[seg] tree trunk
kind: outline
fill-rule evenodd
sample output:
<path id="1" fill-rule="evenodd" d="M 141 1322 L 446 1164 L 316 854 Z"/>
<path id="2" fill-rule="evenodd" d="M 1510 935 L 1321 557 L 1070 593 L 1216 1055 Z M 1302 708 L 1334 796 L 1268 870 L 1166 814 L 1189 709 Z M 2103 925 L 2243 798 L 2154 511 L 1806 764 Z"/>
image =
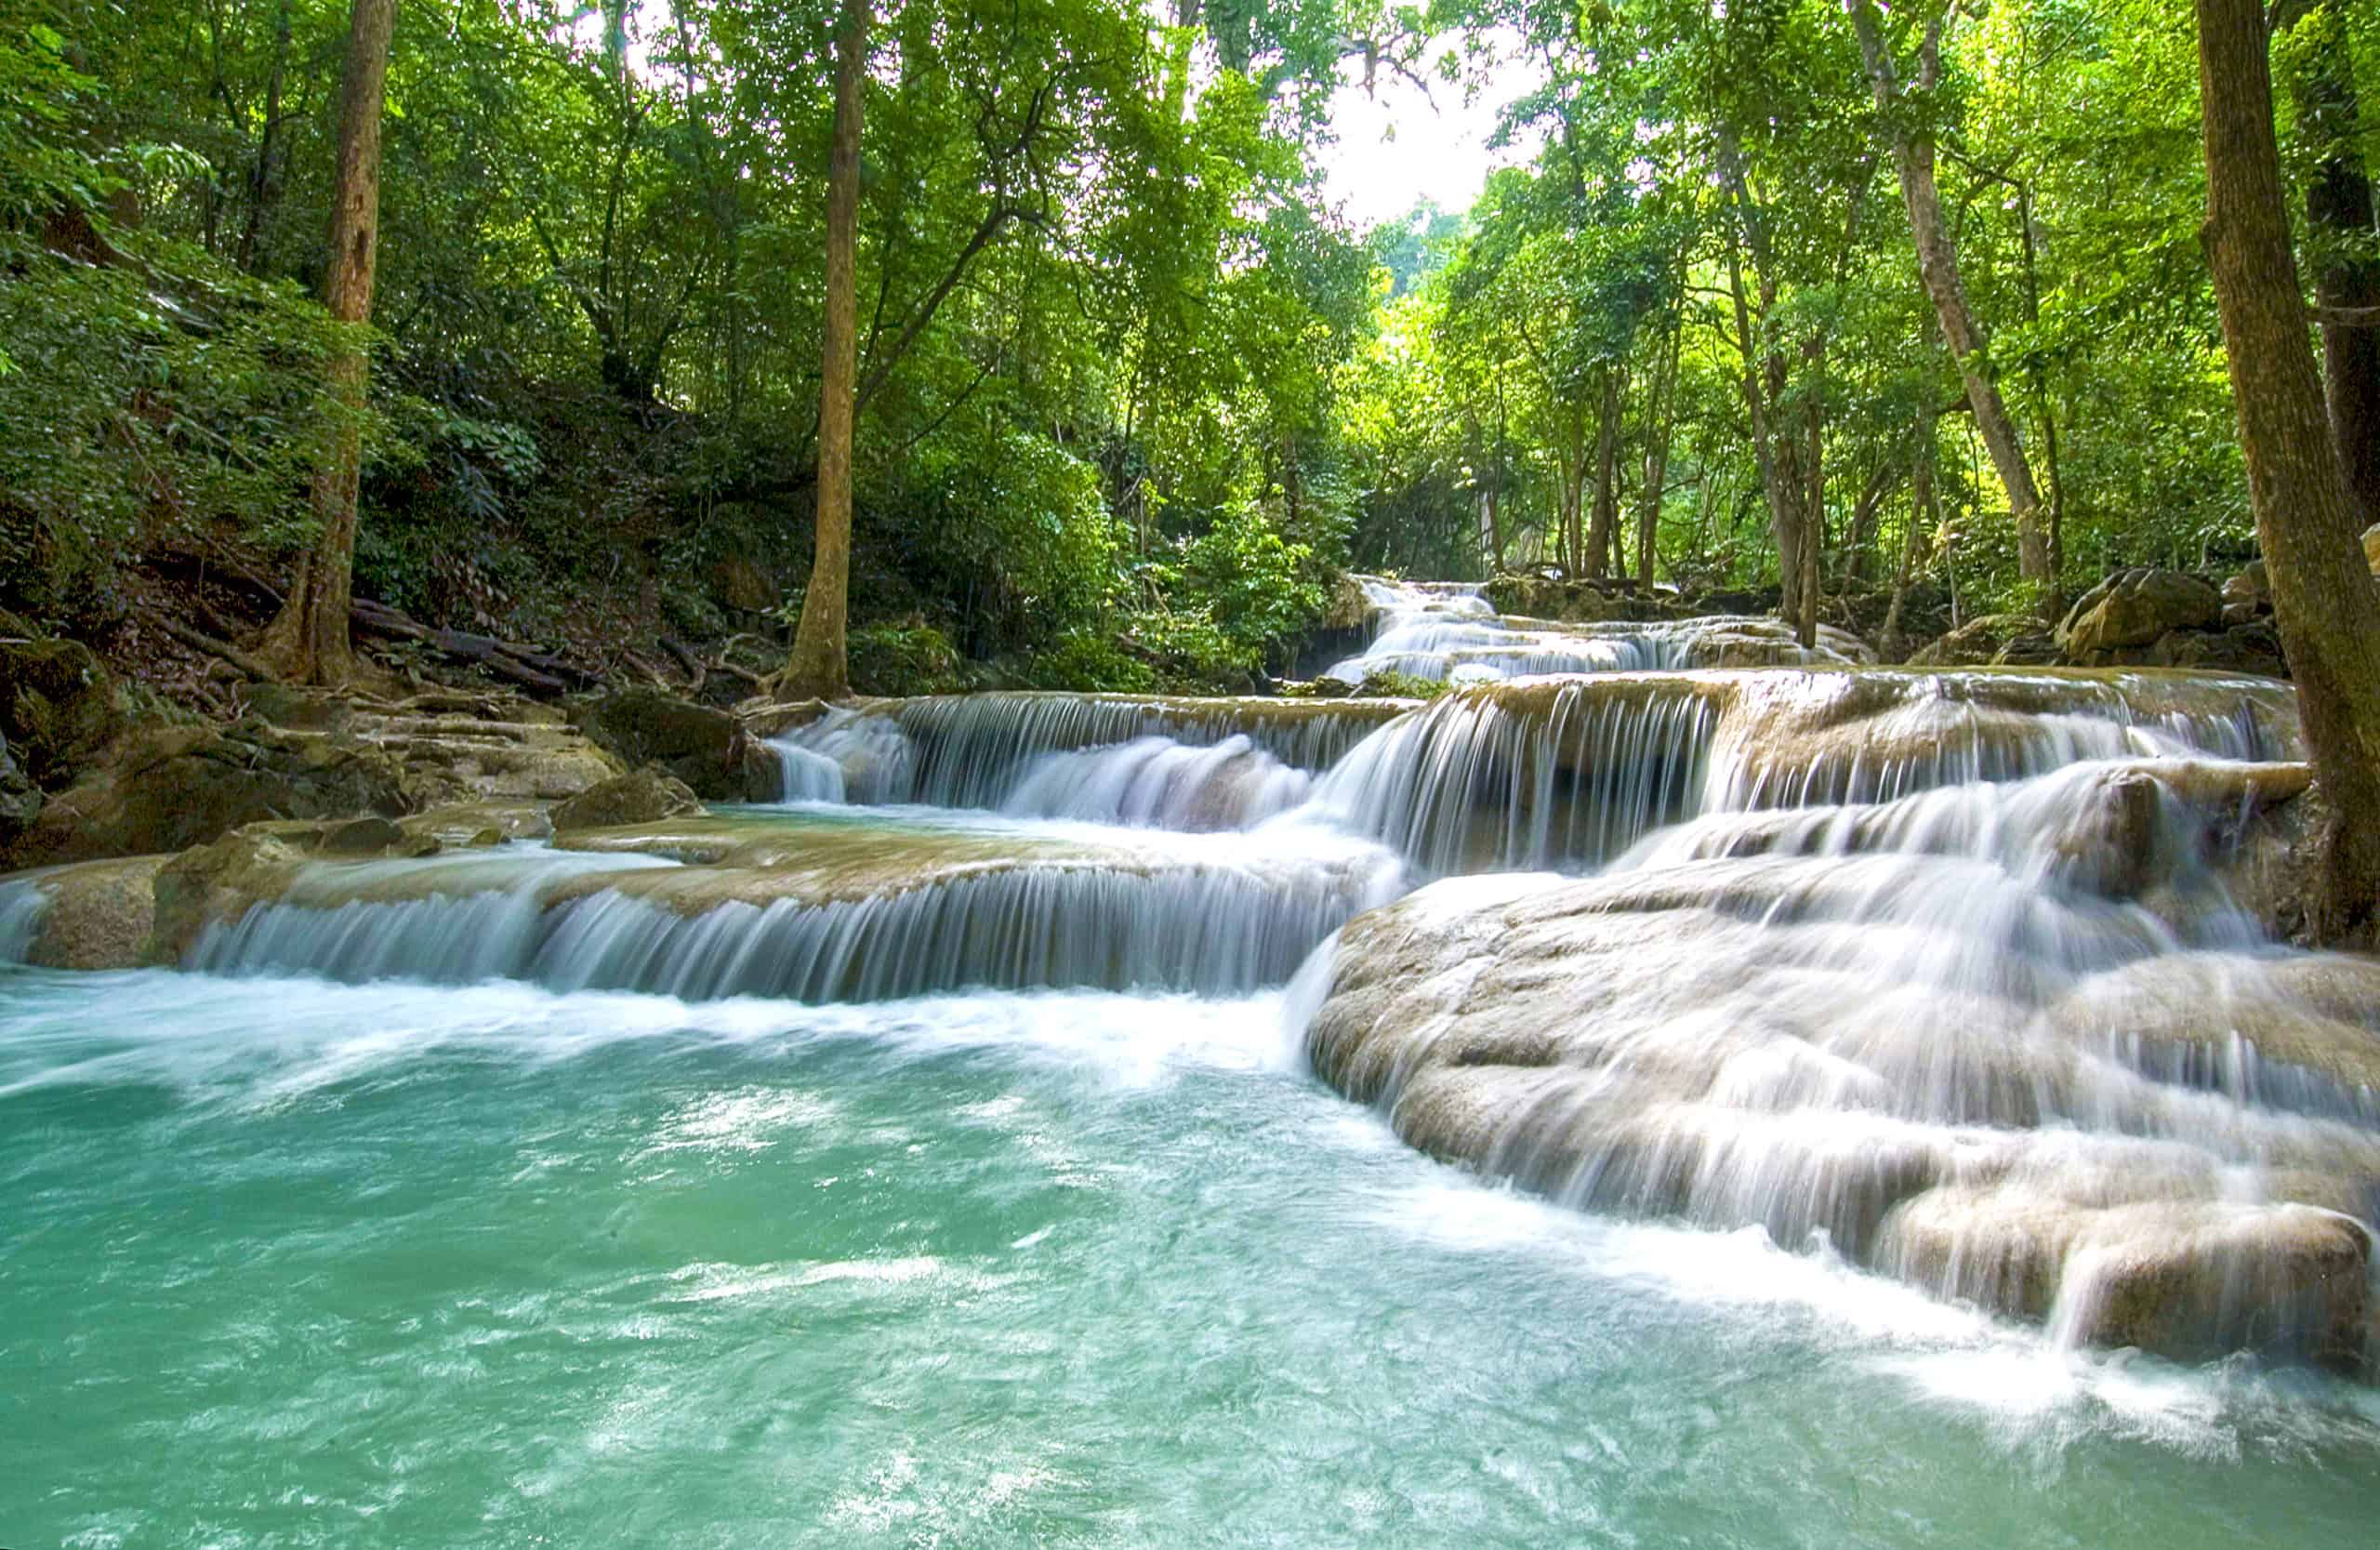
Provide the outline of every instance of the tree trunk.
<path id="1" fill-rule="evenodd" d="M 1980 431 L 2009 501 L 2018 535 L 2020 576 L 2043 586 L 2044 613 L 2056 612 L 2048 545 L 2042 525 L 2041 500 L 2014 419 L 1988 367 L 1988 338 L 1964 293 L 1953 239 L 1943 218 L 1932 137 L 1911 123 L 1872 0 L 1851 0 L 1850 10 L 1877 104 L 1888 126 L 1923 280 L 1959 369 Z M 1922 42 L 1918 90 L 1931 94 L 1938 82 L 1941 21 L 1929 20 Z"/>
<path id="2" fill-rule="evenodd" d="M 334 320 L 359 327 L 328 362 L 326 388 L 337 405 L 324 463 L 311 480 L 311 502 L 320 529 L 312 552 L 302 558 L 281 613 L 268 629 L 260 654 L 277 669 L 298 682 L 337 685 L 352 677 L 350 617 L 368 364 L 360 328 L 371 315 L 377 250 L 382 106 L 396 0 L 354 0 L 341 92 L 325 288 L 325 304 Z"/>
<path id="3" fill-rule="evenodd" d="M 2319 941 L 2369 940 L 2380 872 L 2380 603 L 2360 546 L 2353 502 L 2335 450 L 2310 347 L 2291 241 L 2276 141 L 2265 19 L 2258 0 L 2197 0 L 2208 203 L 2204 236 L 2230 364 L 2250 497 L 2305 732 L 2329 816 L 2320 877 L 2308 908 L 2307 929 Z"/>
<path id="4" fill-rule="evenodd" d="M 1507 455 L 1507 424 L 1505 400 L 1500 376 L 1496 387 L 1498 412 L 1496 446 L 1492 475 L 1488 486 L 1488 516 L 1493 545 L 1491 575 L 1502 575 L 1506 570 L 1506 536 L 1501 517 L 1501 497 L 1506 477 Z"/>
<path id="5" fill-rule="evenodd" d="M 1770 514 L 1772 536 L 1779 554 L 1780 617 L 1796 621 L 1800 614 L 1802 516 L 1798 481 L 1790 470 L 1782 469 L 1772 425 L 1770 399 L 1764 386 L 1762 362 L 1745 293 L 1739 245 L 1731 230 L 1727 251 L 1730 288 L 1743 364 L 1742 385 L 1751 421 L 1756 466 Z M 1739 186 L 1737 195 L 1739 211 L 1744 195 Z"/>
<path id="6" fill-rule="evenodd" d="M 835 699 L 848 696 L 847 619 L 853 495 L 853 446 L 856 404 L 856 239 L 861 127 L 869 18 L 868 0 L 843 0 L 838 26 L 838 60 L 828 190 L 825 278 L 826 297 L 813 565 L 787 666 L 778 679 L 777 693 L 787 697 Z"/>
<path id="7" fill-rule="evenodd" d="M 1621 373 L 1615 367 L 1605 368 L 1598 417 L 1594 495 L 1591 523 L 1585 540 L 1586 575 L 1597 581 L 1609 576 L 1617 510 L 1615 483 L 1620 402 Z"/>
<path id="8" fill-rule="evenodd" d="M 2360 108 L 2338 6 L 2304 6 L 2284 20 L 2294 28 L 2310 18 L 2329 31 L 2310 53 L 2308 67 L 2293 85 L 2299 131 L 2318 157 L 2307 196 L 2307 232 L 2318 246 L 2312 283 L 2320 315 L 2326 395 L 2333 433 L 2360 523 L 2380 523 L 2380 258 L 2368 250 L 2374 234 L 2373 184 L 2356 135 Z"/>
<path id="9" fill-rule="evenodd" d="M 1880 657 L 1888 663 L 1904 660 L 1901 620 L 1907 595 L 1936 523 L 1933 478 L 1937 451 L 1934 410 L 1930 402 L 1921 398 L 1913 433 L 1912 464 L 1910 484 L 1910 514 L 1898 566 L 1879 643 Z"/>
<path id="10" fill-rule="evenodd" d="M 1646 442 L 1642 467 L 1643 484 L 1638 498 L 1636 578 L 1640 590 L 1649 594 L 1655 581 L 1658 527 L 1665 485 L 1672 431 L 1671 414 L 1679 365 L 1680 329 L 1673 326 L 1664 342 L 1648 391 Z"/>

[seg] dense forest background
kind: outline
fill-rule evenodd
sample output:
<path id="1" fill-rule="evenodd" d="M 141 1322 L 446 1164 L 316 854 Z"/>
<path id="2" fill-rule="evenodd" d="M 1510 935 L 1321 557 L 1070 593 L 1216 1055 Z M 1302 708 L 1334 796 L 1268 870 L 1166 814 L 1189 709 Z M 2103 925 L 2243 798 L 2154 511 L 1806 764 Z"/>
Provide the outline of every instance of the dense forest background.
<path id="1" fill-rule="evenodd" d="M 1933 621 L 2049 608 L 2121 564 L 2234 569 L 2255 552 L 2221 332 L 2199 230 L 2206 206 L 2193 31 L 2166 0 L 2003 0 L 1958 6 L 1803 0 L 1250 4 L 1248 0 L 912 0 L 873 19 L 863 138 L 853 680 L 879 693 L 996 682 L 1051 687 L 1246 686 L 1286 669 L 1347 567 L 1461 579 L 1517 568 L 1740 594 L 1866 626 L 1896 589 Z M 575 7 L 549 0 L 402 0 L 390 55 L 356 592 L 420 618 L 607 658 L 662 634 L 776 656 L 809 573 L 835 7 L 813 0 Z M 345 410 L 323 387 L 325 363 L 355 341 L 319 304 L 349 6 L 342 0 L 12 0 L 0 25 L 0 605 L 51 629 L 136 646 L 170 612 L 228 637 L 310 537 L 309 480 Z M 2366 340 L 2379 378 L 2380 254 L 2367 172 L 2380 158 L 2380 7 L 2285 2 L 2274 15 L 2280 137 L 2313 329 Z M 1331 205 L 1318 168 L 1342 83 L 1399 75 L 1448 97 L 1496 92 L 1517 156 L 1474 205 L 1360 230 Z M 1952 259 L 1965 332 L 1920 267 Z"/>

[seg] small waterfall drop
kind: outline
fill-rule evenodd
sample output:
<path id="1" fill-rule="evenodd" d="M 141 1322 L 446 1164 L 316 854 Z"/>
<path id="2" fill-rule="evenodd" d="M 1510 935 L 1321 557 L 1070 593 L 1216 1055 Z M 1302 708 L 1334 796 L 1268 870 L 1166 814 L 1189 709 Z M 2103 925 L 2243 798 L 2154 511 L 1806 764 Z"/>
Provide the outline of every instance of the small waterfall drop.
<path id="1" fill-rule="evenodd" d="M 768 740 L 781 762 L 783 787 L 780 804 L 810 802 L 897 803 L 912 800 L 916 761 L 914 746 L 899 725 L 885 719 L 845 707 L 829 707 L 813 721 Z"/>
<path id="2" fill-rule="evenodd" d="M 49 894 L 29 874 L 0 880 L 0 965 L 20 964 L 27 961 L 50 905 Z"/>
<path id="3" fill-rule="evenodd" d="M 1520 677 L 1771 665 L 1850 665 L 1873 659 L 1863 643 L 1843 631 L 1822 627 L 1816 646 L 1801 648 L 1790 627 L 1774 618 L 1714 615 L 1676 620 L 1564 623 L 1499 615 L 1475 585 L 1414 584 L 1367 576 L 1361 584 L 1375 612 L 1373 636 L 1365 650 L 1330 667 L 1324 676 L 1353 685 L 1378 672 L 1465 686 Z"/>
<path id="4" fill-rule="evenodd" d="M 1263 700 L 1013 692 L 906 700 L 876 714 L 906 735 L 916 750 L 916 781 L 909 800 L 944 807 L 999 809 L 1048 755 L 1113 748 L 1145 738 L 1164 738 L 1191 749 L 1238 739 L 1289 769 L 1314 773 L 1330 767 L 1372 732 L 1413 708 L 1410 700 Z"/>
<path id="5" fill-rule="evenodd" d="M 1525 680 L 1460 690 L 1382 728 L 1318 782 L 1311 811 L 1332 822 L 1395 846 L 1430 873 L 1593 866 L 1612 858 L 1658 828 L 1707 813 L 1893 800 L 1920 791 L 2029 777 L 2087 760 L 2206 755 L 2233 761 L 2298 758 L 2293 693 L 2272 682 L 2142 676 L 2126 682 L 2063 675 L 1942 674 L 1865 669 L 1641 674 Z"/>
<path id="6" fill-rule="evenodd" d="M 354 983 L 397 977 L 456 985 L 509 977 L 564 989 L 640 989 L 695 1000 L 758 994 L 814 1001 L 880 1000 L 969 987 L 1160 988 L 1230 994 L 1285 980 L 1316 942 L 1358 912 L 1393 900 L 1405 887 L 1401 865 L 1382 848 L 1320 837 L 1301 848 L 1242 841 L 1227 854 L 1192 848 L 1185 838 L 1137 848 L 953 834 L 946 841 L 850 826 L 735 845 L 694 836 L 660 835 L 654 842 L 701 853 L 706 865 L 681 866 L 645 854 L 548 854 L 496 866 L 431 862 L 313 863 L 281 898 L 205 931 L 188 966 L 223 974 L 311 973 Z"/>
<path id="7" fill-rule="evenodd" d="M 1164 736 L 1143 736 L 1120 745 L 1039 756 L 1000 806 L 1005 814 L 1191 831 L 1240 829 L 1300 806 L 1309 796 L 1316 777 L 1280 762 L 1241 734 L 1210 745 L 1184 745 Z"/>

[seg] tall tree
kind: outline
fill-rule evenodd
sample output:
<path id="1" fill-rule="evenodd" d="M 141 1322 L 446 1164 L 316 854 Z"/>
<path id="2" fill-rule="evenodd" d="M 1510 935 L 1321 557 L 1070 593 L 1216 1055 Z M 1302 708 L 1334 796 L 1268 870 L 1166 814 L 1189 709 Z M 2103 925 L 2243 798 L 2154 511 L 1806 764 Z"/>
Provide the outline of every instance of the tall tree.
<path id="1" fill-rule="evenodd" d="M 2259 0 L 2197 0 L 2202 105 L 2209 191 L 2204 235 L 2229 360 L 2251 500 L 2308 745 L 2329 815 L 2318 894 L 2309 903 L 2308 927 L 2320 940 L 2369 936 L 2380 882 L 2380 603 L 2364 557 L 2344 470 L 2331 439 L 2321 386 L 2315 368 L 2294 255 L 2275 132 L 2266 20 Z"/>
<path id="2" fill-rule="evenodd" d="M 2316 299 L 2320 310 L 2325 386 L 2334 434 L 2362 523 L 2380 523 L 2380 250 L 2375 250 L 2374 185 L 2361 140 L 2360 99 L 2340 6 L 2313 0 L 2294 0 L 2281 8 L 2279 23 L 2303 38 L 2300 66 L 2292 82 L 2299 133 L 2314 152 L 2314 169 L 2305 200 Z"/>
<path id="3" fill-rule="evenodd" d="M 301 559 L 291 590 L 263 644 L 265 659 L 296 682 L 326 684 L 343 682 L 352 675 L 350 610 L 362 459 L 362 429 L 369 364 L 360 333 L 344 341 L 327 364 L 328 388 L 340 411 L 334 418 L 328 455 L 312 480 L 311 503 L 320 530 L 312 550 Z M 396 0 L 354 0 L 341 91 L 325 283 L 325 304 L 335 320 L 362 327 L 371 316 L 377 244 L 383 100 Z"/>
<path id="4" fill-rule="evenodd" d="M 856 249 L 861 133 L 869 14 L 867 0 L 842 0 L 838 25 L 838 51 L 826 238 L 824 349 L 821 377 L 814 558 L 791 654 L 778 682 L 779 694 L 831 699 L 849 696 L 846 634 L 851 546 L 853 449 L 857 391 Z"/>
<path id="5" fill-rule="evenodd" d="M 1914 240 L 1920 273 L 1963 379 L 1969 404 L 2008 499 L 2018 533 L 2020 577 L 2048 589 L 2054 582 L 2039 494 L 2014 419 L 1990 372 L 1987 335 L 1969 300 L 1960 274 L 1956 242 L 1945 219 L 1937 177 L 1933 132 L 1917 113 L 1929 103 L 1911 104 L 1903 90 L 1872 0 L 1852 0 L 1850 9 L 1878 109 L 1885 118 Z M 1929 99 L 1939 86 L 1942 15 L 1928 17 L 1920 41 L 1916 92 Z"/>

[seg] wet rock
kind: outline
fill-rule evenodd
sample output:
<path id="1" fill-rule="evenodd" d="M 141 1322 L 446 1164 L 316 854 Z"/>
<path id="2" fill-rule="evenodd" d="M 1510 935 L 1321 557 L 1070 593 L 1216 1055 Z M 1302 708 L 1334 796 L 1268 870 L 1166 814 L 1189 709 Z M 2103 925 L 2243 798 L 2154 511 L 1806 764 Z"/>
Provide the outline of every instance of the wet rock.
<path id="1" fill-rule="evenodd" d="M 738 716 L 751 735 L 760 738 L 771 738 L 813 723 L 827 714 L 830 709 L 825 702 L 814 699 L 785 702 L 752 702 L 739 709 Z"/>
<path id="2" fill-rule="evenodd" d="M 1374 606 L 1359 581 L 1353 576 L 1342 573 L 1334 578 L 1320 629 L 1335 631 L 1358 630 L 1365 628 L 1372 615 Z"/>
<path id="3" fill-rule="evenodd" d="M 0 733 L 0 850 L 4 850 L 14 837 L 31 826 L 44 801 L 43 793 L 15 758 L 4 733 Z"/>
<path id="4" fill-rule="evenodd" d="M 289 733 L 250 718 L 221 731 L 183 727 L 152 732 L 128 739 L 108 764 L 48 801 L 33 824 L 7 853 L 7 864 L 18 867 L 177 851 L 202 844 L 243 825 L 267 820 L 404 815 L 419 805 L 403 767 L 382 749 L 323 735 Z"/>
<path id="5" fill-rule="evenodd" d="M 145 856 L 72 866 L 43 877 L 39 884 L 50 896 L 50 904 L 33 944 L 28 960 L 42 967 L 79 970 L 113 970 L 138 967 L 149 962 L 154 915 L 154 878 L 169 858 Z"/>
<path id="6" fill-rule="evenodd" d="M 545 839 L 553 832 L 549 808 L 539 803 L 498 801 L 440 804 L 401 820 L 400 827 L 410 836 L 448 846 L 474 846 L 498 844 L 513 839 Z"/>
<path id="7" fill-rule="evenodd" d="M 713 801 L 774 800 L 780 775 L 775 759 L 750 735 L 735 716 L 654 690 L 636 688 L 613 692 L 579 705 L 575 713 L 575 723 L 597 744 L 631 769 L 654 763 L 690 788 L 699 799 Z"/>
<path id="8" fill-rule="evenodd" d="M 2093 654 L 2149 645 L 2171 630 L 2208 629 L 2220 623 L 2223 603 L 2215 589 L 2198 578 L 2176 571 L 2137 567 L 2111 575 L 2077 600 L 2056 629 L 2056 640 L 2072 659 L 2089 666 Z"/>
<path id="9" fill-rule="evenodd" d="M 647 824 L 702 813 L 702 806 L 686 784 L 652 767 L 615 777 L 553 807 L 550 816 L 554 831 Z"/>
<path id="10" fill-rule="evenodd" d="M 427 852 L 421 848 L 425 841 L 411 834 L 389 818 L 371 815 L 330 826 L 324 831 L 314 846 L 320 854 L 343 857 L 362 857 L 398 854 L 425 854 L 437 848 L 435 839 L 427 839 Z"/>
<path id="11" fill-rule="evenodd" d="M 179 962 L 209 924 L 232 921 L 255 905 L 279 899 L 298 879 L 308 861 L 308 852 L 274 825 L 265 823 L 235 830 L 169 859 L 156 873 L 154 930 L 149 950 L 152 961 Z"/>
<path id="12" fill-rule="evenodd" d="M 1866 836 L 1805 834 L 1815 851 L 1625 868 L 1582 882 L 1524 875 L 1461 879 L 1431 886 L 1345 926 L 1305 1040 L 1316 1073 L 1355 1099 L 1379 1105 L 1408 1142 L 1582 1208 L 1764 1230 L 1789 1248 L 1820 1238 L 1854 1261 L 2098 1344 L 2132 1345 L 2188 1360 L 2243 1349 L 2357 1371 L 2370 1323 L 2367 1212 L 2380 1188 L 2380 967 L 2356 960 L 2181 953 L 2141 909 L 2045 893 L 1999 863 L 2005 814 L 1978 859 L 1926 821 Z M 2104 875 L 2122 849 L 2162 854 L 2173 841 L 2143 839 L 2162 800 L 2195 801 L 2189 779 L 2221 783 L 2213 764 L 2160 797 L 2135 775 L 2109 780 L 2100 812 L 2043 832 Z M 1787 815 L 1732 815 L 1772 844 Z M 2095 880 L 2118 890 L 2144 881 L 2152 866 Z"/>

